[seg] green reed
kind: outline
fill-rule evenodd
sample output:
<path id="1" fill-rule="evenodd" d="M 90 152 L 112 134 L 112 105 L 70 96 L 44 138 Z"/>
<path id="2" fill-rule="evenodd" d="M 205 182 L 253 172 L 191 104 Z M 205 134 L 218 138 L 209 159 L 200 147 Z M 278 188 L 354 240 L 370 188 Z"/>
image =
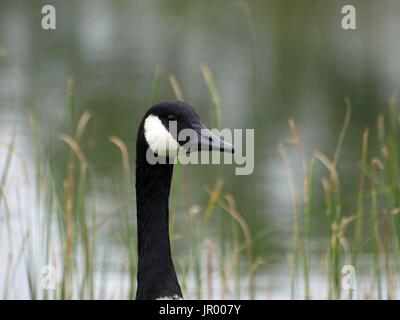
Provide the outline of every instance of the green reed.
<path id="1" fill-rule="evenodd" d="M 131 152 L 124 140 L 112 134 L 109 139 L 119 160 L 119 170 L 110 174 L 108 190 L 115 199 L 111 210 L 104 213 L 100 205 L 101 191 L 95 183 L 95 169 L 86 155 L 85 143 L 90 137 L 90 127 L 93 116 L 90 112 L 78 113 L 73 83 L 69 81 L 67 94 L 72 122 L 54 137 L 43 137 L 34 108 L 28 109 L 35 163 L 33 176 L 41 231 L 45 240 L 41 244 L 44 254 L 44 262 L 62 269 L 55 291 L 43 290 L 36 275 L 40 272 L 31 238 L 33 230 L 21 230 L 22 246 L 17 252 L 9 252 L 1 296 L 5 299 L 13 297 L 13 281 L 17 276 L 14 271 L 18 265 L 26 266 L 25 277 L 31 299 L 57 299 L 134 298 L 136 287 L 136 245 L 135 204 L 132 175 L 133 170 Z M 354 194 L 344 195 L 341 187 L 348 179 L 340 169 L 340 157 L 343 153 L 351 117 L 350 102 L 346 100 L 347 108 L 334 153 L 331 157 L 305 144 L 294 121 L 289 119 L 290 141 L 278 145 L 289 182 L 288 191 L 292 197 L 293 218 L 285 223 L 293 226 L 292 247 L 290 251 L 291 297 L 308 299 L 315 298 L 313 290 L 314 283 L 313 270 L 317 267 L 310 259 L 316 255 L 311 239 L 321 226 L 328 228 L 328 237 L 323 240 L 326 250 L 320 254 L 325 263 L 328 299 L 344 298 L 341 269 L 345 264 L 352 263 L 359 273 L 361 253 L 370 252 L 372 261 L 370 292 L 364 292 L 366 297 L 395 299 L 398 282 L 398 263 L 400 241 L 399 128 L 399 114 L 396 100 L 391 100 L 387 112 L 379 115 L 376 128 L 365 129 L 360 138 L 359 180 Z M 266 296 L 265 292 L 258 293 L 257 281 L 260 270 L 268 270 L 268 256 L 260 256 L 255 248 L 270 231 L 260 236 L 251 224 L 247 224 L 245 212 L 239 212 L 234 196 L 228 192 L 223 180 L 223 171 L 218 171 L 215 181 L 210 182 L 211 187 L 203 187 L 204 203 L 196 203 L 190 198 L 189 167 L 178 164 L 175 169 L 171 198 L 171 232 L 172 250 L 184 242 L 185 250 L 175 262 L 185 296 L 200 298 L 254 298 Z M 0 146 L 6 149 L 5 161 L 0 173 L 0 212 L 5 219 L 8 242 L 13 241 L 10 223 L 11 214 L 7 197 L 8 178 L 11 165 L 15 162 L 24 167 L 15 144 L 16 139 L 14 130 L 10 142 Z M 222 104 L 210 68 L 203 67 L 202 72 L 211 101 L 215 124 L 221 127 Z M 124 255 L 119 262 L 113 257 L 111 244 L 101 248 L 99 240 L 106 225 L 111 227 L 118 246 L 124 249 Z M 185 99 L 175 74 L 170 74 L 168 78 L 176 99 Z M 159 66 L 154 77 L 151 101 L 158 101 L 157 89 L 163 74 Z M 115 283 L 108 267 L 111 263 L 118 266 L 119 280 Z M 61 147 L 67 161 L 56 160 Z M 378 152 L 371 146 L 375 136 L 379 148 Z M 298 281 L 303 281 L 304 291 L 299 292 Z M 318 202 L 318 194 L 324 194 L 324 199 Z M 282 230 L 283 226 L 274 228 L 276 233 Z M 348 297 L 354 298 L 353 291 L 349 291 Z M 357 292 L 357 298 L 362 297 L 363 292 Z M 220 291 L 215 290 L 218 281 Z M 55 244 L 59 245 L 59 251 L 54 248 Z"/>
<path id="2" fill-rule="evenodd" d="M 293 250 L 290 261 L 292 282 L 292 298 L 296 297 L 297 256 L 303 256 L 303 276 L 305 284 L 304 298 L 311 297 L 308 284 L 310 271 L 307 257 L 310 249 L 308 240 L 312 231 L 312 223 L 317 211 L 325 211 L 326 222 L 330 227 L 330 235 L 327 247 L 325 265 L 327 269 L 328 299 L 340 299 L 345 290 L 342 286 L 342 267 L 351 261 L 356 270 L 360 270 L 359 256 L 362 251 L 372 250 L 372 267 L 371 271 L 373 282 L 369 290 L 365 292 L 365 296 L 380 299 L 384 298 L 383 281 L 387 282 L 386 298 L 391 299 L 396 297 L 399 243 L 399 191 L 398 162 L 400 158 L 398 152 L 398 139 L 399 113 L 395 102 L 391 100 L 386 115 L 379 114 L 376 131 L 380 154 L 370 155 L 369 144 L 371 130 L 365 129 L 361 138 L 358 191 L 356 197 L 342 197 L 341 185 L 346 179 L 337 166 L 345 139 L 346 131 L 350 123 L 351 113 L 349 100 L 346 99 L 347 111 L 332 160 L 318 150 L 314 151 L 307 167 L 302 144 L 293 120 L 288 121 L 292 138 L 290 142 L 296 149 L 300 150 L 300 165 L 303 169 L 304 180 L 300 189 L 296 181 L 289 155 L 283 143 L 279 147 L 288 176 L 290 192 L 292 196 L 294 213 Z M 320 206 L 313 205 L 313 195 L 316 188 L 312 183 L 320 176 L 324 200 Z M 316 159 L 328 172 L 327 176 L 316 175 Z M 304 195 L 304 202 L 299 201 L 299 188 Z M 304 218 L 305 224 L 303 228 L 297 221 Z M 388 116 L 389 127 L 385 126 L 385 116 Z M 356 208 L 355 213 L 349 210 L 354 203 Z M 350 290 L 347 297 L 353 298 L 354 292 Z M 349 231 L 352 227 L 354 236 L 349 237 Z M 369 224 L 369 229 L 362 229 L 365 224 Z M 304 205 L 304 210 L 299 209 Z"/>

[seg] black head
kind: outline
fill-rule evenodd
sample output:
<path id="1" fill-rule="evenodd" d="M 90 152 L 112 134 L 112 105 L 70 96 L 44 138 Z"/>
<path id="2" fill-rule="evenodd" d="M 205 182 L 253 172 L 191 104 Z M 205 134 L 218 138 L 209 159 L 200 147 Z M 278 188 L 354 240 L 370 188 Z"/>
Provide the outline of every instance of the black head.
<path id="1" fill-rule="evenodd" d="M 182 151 L 184 152 L 204 150 L 216 150 L 220 151 L 233 152 L 233 146 L 225 142 L 211 132 L 201 123 L 200 118 L 193 106 L 184 102 L 178 101 L 173 102 L 162 102 L 155 105 L 149 109 L 145 115 L 139 128 L 138 139 L 142 139 L 153 152 L 163 156 L 174 156 Z"/>

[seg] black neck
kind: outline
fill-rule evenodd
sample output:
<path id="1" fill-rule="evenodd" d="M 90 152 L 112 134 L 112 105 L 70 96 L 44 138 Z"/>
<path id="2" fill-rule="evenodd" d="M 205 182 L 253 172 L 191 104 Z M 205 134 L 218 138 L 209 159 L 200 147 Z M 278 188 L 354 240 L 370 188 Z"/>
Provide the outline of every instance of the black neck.
<path id="1" fill-rule="evenodd" d="M 136 173 L 136 190 L 137 212 L 138 238 L 138 270 L 137 277 L 138 285 L 136 299 L 154 299 L 162 297 L 182 296 L 171 256 L 169 233 L 169 209 L 168 211 L 170 189 L 173 170 L 173 164 L 156 164 L 150 165 L 145 158 L 145 152 L 140 145 L 137 148 Z"/>

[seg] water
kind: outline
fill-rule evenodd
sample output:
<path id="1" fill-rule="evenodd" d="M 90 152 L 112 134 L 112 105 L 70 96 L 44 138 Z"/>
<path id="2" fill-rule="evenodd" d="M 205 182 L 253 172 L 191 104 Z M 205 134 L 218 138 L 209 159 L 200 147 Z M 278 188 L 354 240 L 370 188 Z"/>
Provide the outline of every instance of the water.
<path id="1" fill-rule="evenodd" d="M 12 161 L 6 190 L 10 209 L 13 234 L 10 246 L 18 253 L 26 233 L 30 228 L 36 255 L 42 254 L 40 232 L 34 232 L 38 209 L 35 200 L 34 154 L 27 114 L 28 107 L 33 108 L 45 140 L 52 141 L 56 150 L 55 167 L 59 170 L 55 177 L 60 185 L 65 177 L 66 146 L 58 140 L 59 133 L 70 131 L 67 89 L 67 80 L 73 78 L 78 109 L 77 114 L 89 109 L 93 116 L 83 143 L 83 148 L 96 176 L 100 212 L 104 215 L 115 207 L 113 195 L 108 193 L 111 176 L 120 170 L 119 154 L 109 140 L 109 135 L 115 135 L 126 141 L 132 160 L 137 125 L 149 105 L 153 75 L 158 66 L 164 71 L 157 94 L 157 100 L 173 100 L 174 96 L 167 79 L 168 73 L 174 73 L 182 87 L 185 100 L 195 105 L 207 126 L 214 126 L 213 112 L 200 67 L 207 64 L 214 75 L 222 106 L 222 125 L 228 128 L 256 128 L 256 168 L 252 176 L 238 178 L 231 167 L 192 166 L 188 168 L 190 205 L 206 206 L 208 197 L 203 186 L 214 186 L 216 174 L 222 169 L 225 183 L 223 191 L 234 195 L 238 210 L 248 222 L 254 236 L 260 235 L 255 250 L 268 264 L 260 272 L 266 283 L 260 295 L 290 298 L 290 285 L 281 286 L 290 283 L 290 270 L 286 255 L 291 252 L 292 216 L 291 198 L 282 159 L 275 146 L 289 137 L 287 118 L 294 118 L 308 153 L 316 148 L 332 156 L 345 112 L 344 97 L 348 96 L 352 103 L 352 119 L 343 148 L 339 167 L 343 176 L 343 193 L 352 196 L 356 192 L 361 134 L 365 127 L 374 127 L 377 114 L 386 110 L 388 99 L 398 91 L 400 83 L 400 45 L 398 38 L 400 5 L 399 1 L 352 1 L 357 10 L 357 31 L 341 30 L 341 8 L 346 1 L 325 2 L 307 1 L 253 1 L 250 5 L 254 40 L 241 8 L 236 1 L 220 1 L 216 3 L 168 1 L 54 1 L 57 11 L 57 28 L 54 32 L 41 30 L 41 3 L 35 2 L 1 0 L 0 5 L 0 47 L 5 48 L 5 55 L 0 57 L 0 142 L 10 142 L 15 120 L 17 141 L 16 149 L 22 161 Z M 27 298 L 28 292 L 22 262 L 17 267 L 13 296 Z M 118 224 L 112 221 L 102 231 L 104 235 L 98 246 L 105 247 L 115 240 L 114 234 Z M 329 228 L 325 223 L 314 231 L 315 242 L 327 238 Z M 8 241 L 1 241 L 1 266 L 7 261 Z M 110 277 L 121 274 L 117 257 L 110 271 Z M 185 255 L 185 244 L 177 242 L 177 256 Z M 0 169 L 5 165 L 5 149 L 0 147 Z M 1 221 L 1 239 L 7 238 L 4 216 Z M 313 297 L 326 297 L 326 290 L 316 288 Z M 124 252 L 115 244 L 115 253 L 122 257 Z M 177 212 L 176 218 L 182 226 L 184 217 Z M 326 248 L 322 245 L 314 250 L 319 254 Z M 0 267 L 0 279 L 4 278 L 6 270 Z M 296 166 L 295 176 L 300 179 L 300 172 Z M 184 206 L 179 199 L 178 211 Z M 351 203 L 346 210 L 353 211 Z M 243 271 L 243 282 L 247 275 Z"/>

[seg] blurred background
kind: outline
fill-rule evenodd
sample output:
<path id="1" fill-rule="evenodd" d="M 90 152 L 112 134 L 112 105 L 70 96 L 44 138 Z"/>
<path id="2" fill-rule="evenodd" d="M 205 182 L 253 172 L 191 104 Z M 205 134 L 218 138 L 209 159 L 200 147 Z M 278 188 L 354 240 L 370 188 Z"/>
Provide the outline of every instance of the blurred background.
<path id="1" fill-rule="evenodd" d="M 2 298 L 65 298 L 128 299 L 135 295 L 136 242 L 133 176 L 135 136 L 139 122 L 149 106 L 159 101 L 176 99 L 171 80 L 176 79 L 185 101 L 194 104 L 207 127 L 219 126 L 214 110 L 220 110 L 222 128 L 255 128 L 255 170 L 251 176 L 235 176 L 233 165 L 175 167 L 171 205 L 173 219 L 171 233 L 175 264 L 186 298 L 255 298 L 259 299 L 296 298 L 347 298 L 352 294 L 337 287 L 341 267 L 347 263 L 347 242 L 342 240 L 336 249 L 340 260 L 331 257 L 332 221 L 327 218 L 327 198 L 320 180 L 330 172 L 318 162 L 315 169 L 310 225 L 304 226 L 303 166 L 300 152 L 287 141 L 299 134 L 307 162 L 318 148 L 329 159 L 333 158 L 345 120 L 346 104 L 351 107 L 351 116 L 337 162 L 342 198 L 341 215 L 350 217 L 360 208 L 358 203 L 362 135 L 365 128 L 370 128 L 369 153 L 379 155 L 380 150 L 376 125 L 378 115 L 387 113 L 400 87 L 400 2 L 396 0 L 368 1 L 350 1 L 357 11 L 357 30 L 343 30 L 341 9 L 348 1 L 283 0 L 253 1 L 94 0 L 74 1 L 20 1 L 0 0 L 0 293 Z M 385 252 L 373 246 L 371 227 L 367 220 L 357 256 L 357 286 L 353 298 L 378 297 L 396 297 L 398 287 L 388 288 L 388 283 L 398 283 L 397 264 L 398 241 L 389 242 L 396 233 L 388 233 L 390 254 L 386 276 Z M 43 30 L 41 9 L 47 3 L 56 7 L 57 30 Z M 57 284 L 56 290 L 42 290 L 43 265 L 55 265 Z M 127 146 L 130 170 L 127 175 L 116 140 Z M 215 96 L 203 74 L 211 73 L 220 103 L 215 106 Z M 298 217 L 294 213 L 290 176 L 297 188 Z M 352 246 L 354 220 L 344 234 Z M 87 162 L 84 176 L 79 156 L 79 149 Z M 290 158 L 291 171 L 285 164 L 281 151 Z M 369 215 L 370 204 L 367 199 L 364 215 Z M 287 124 L 290 118 L 294 120 L 297 130 Z M 296 226 L 305 232 L 296 236 Z M 307 241 L 296 242 L 307 233 Z M 76 136 L 77 125 L 84 134 Z M 335 270 L 331 279 L 332 260 Z M 384 219 L 378 228 L 385 228 Z"/>

